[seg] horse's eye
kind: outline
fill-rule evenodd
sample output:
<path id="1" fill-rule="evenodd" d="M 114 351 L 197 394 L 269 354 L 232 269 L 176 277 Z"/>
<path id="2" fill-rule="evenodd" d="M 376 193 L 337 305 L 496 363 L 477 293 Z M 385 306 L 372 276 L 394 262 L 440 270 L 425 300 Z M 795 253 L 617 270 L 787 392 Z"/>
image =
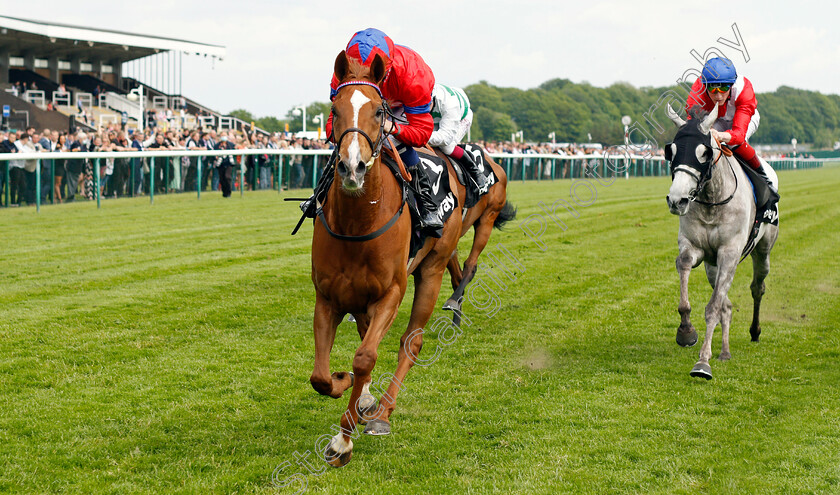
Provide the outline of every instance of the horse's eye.
<path id="1" fill-rule="evenodd" d="M 381 118 L 383 116 L 384 112 L 384 111 L 381 107 L 376 110 L 375 115 L 377 118 Z"/>

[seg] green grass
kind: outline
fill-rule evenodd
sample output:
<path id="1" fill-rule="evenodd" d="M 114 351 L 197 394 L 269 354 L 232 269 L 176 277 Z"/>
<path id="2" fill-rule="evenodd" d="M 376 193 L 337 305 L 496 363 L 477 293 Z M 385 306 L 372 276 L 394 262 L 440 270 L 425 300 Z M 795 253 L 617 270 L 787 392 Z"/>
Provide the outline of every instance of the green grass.
<path id="1" fill-rule="evenodd" d="M 494 317 L 465 303 L 471 323 L 432 365 L 411 370 L 394 414 L 392 436 L 358 438 L 350 465 L 305 477 L 308 493 L 840 493 L 840 356 L 839 167 L 782 173 L 781 234 L 771 259 L 760 344 L 749 343 L 751 265 L 741 264 L 730 294 L 734 307 L 731 362 L 713 362 L 714 381 L 688 377 L 699 351 L 676 346 L 678 279 L 674 266 L 678 222 L 666 208 L 667 178 L 635 179 L 597 187 L 597 200 L 576 218 L 562 210 L 566 232 L 547 222 L 544 252 L 516 226 L 559 198 L 569 200 L 570 181 L 510 184 L 509 197 L 519 208 L 518 220 L 492 236 L 489 249 L 501 242 L 526 268 L 498 294 L 501 306 Z M 291 462 L 279 479 L 305 470 L 295 464 L 294 452 L 304 453 L 337 422 L 347 402 L 319 396 L 309 384 L 313 353 L 311 322 L 314 294 L 309 277 L 310 223 L 295 237 L 288 236 L 299 211 L 273 191 L 223 199 L 218 194 L 163 196 L 103 202 L 101 211 L 92 203 L 0 210 L 0 411 L 0 493 L 292 493 L 299 485 L 276 489 L 270 475 L 280 463 Z M 374 377 L 394 370 L 399 339 L 407 323 L 407 302 L 382 346 Z M 349 370 L 359 336 L 349 323 L 342 323 L 332 357 L 332 370 Z M 701 329 L 703 308 L 711 292 L 701 268 L 693 273 L 690 286 L 695 325 Z M 441 343 L 429 335 L 421 357 L 430 357 Z"/>

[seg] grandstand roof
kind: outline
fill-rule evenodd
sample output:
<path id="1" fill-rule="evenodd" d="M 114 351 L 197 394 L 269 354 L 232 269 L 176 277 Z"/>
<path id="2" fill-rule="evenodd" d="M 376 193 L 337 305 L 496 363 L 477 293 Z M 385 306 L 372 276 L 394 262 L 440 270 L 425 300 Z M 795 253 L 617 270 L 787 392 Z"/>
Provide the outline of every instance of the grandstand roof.
<path id="1" fill-rule="evenodd" d="M 118 60 L 122 62 L 133 60 L 164 51 L 178 51 L 223 57 L 227 51 L 224 46 L 201 43 L 172 38 L 154 36 L 111 30 L 23 19 L 0 15 L 0 47 L 8 50 L 11 55 L 34 53 L 39 57 L 56 56 L 60 58 L 83 51 L 88 56 L 94 55 L 103 60 Z"/>

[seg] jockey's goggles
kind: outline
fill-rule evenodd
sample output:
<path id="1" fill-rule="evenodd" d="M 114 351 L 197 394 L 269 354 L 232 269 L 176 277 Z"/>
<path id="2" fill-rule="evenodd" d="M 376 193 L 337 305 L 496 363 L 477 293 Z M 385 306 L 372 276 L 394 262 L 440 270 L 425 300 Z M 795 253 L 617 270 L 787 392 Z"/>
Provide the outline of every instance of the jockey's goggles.
<path id="1" fill-rule="evenodd" d="M 706 85 L 707 91 L 711 93 L 717 92 L 724 93 L 730 90 L 732 85 L 723 83 L 712 83 Z"/>

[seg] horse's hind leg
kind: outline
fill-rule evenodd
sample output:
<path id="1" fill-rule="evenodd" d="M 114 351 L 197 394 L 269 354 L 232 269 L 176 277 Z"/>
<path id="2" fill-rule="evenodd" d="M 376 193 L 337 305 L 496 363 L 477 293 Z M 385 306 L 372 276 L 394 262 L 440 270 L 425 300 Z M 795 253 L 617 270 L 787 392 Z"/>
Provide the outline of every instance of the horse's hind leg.
<path id="1" fill-rule="evenodd" d="M 681 316 L 681 322 L 676 335 L 676 341 L 680 346 L 687 347 L 695 345 L 698 339 L 696 331 L 692 325 L 690 319 L 691 308 L 688 295 L 688 284 L 690 272 L 699 262 L 702 256 L 702 252 L 690 246 L 681 251 L 676 260 L 676 266 L 680 279 L 680 301 L 678 309 Z"/>
<path id="2" fill-rule="evenodd" d="M 458 258 L 456 249 L 450 258 L 447 264 L 447 269 L 449 272 L 453 288 L 453 295 L 443 304 L 443 310 L 453 310 L 453 322 L 456 326 L 460 326 L 462 313 L 461 312 L 461 295 L 458 295 L 458 289 L 461 285 L 464 279 L 464 275 L 461 269 Z M 462 289 L 461 294 L 464 294 Z"/>
<path id="3" fill-rule="evenodd" d="M 762 297 L 765 292 L 765 279 L 769 272 L 770 263 L 769 259 L 769 255 L 778 234 L 778 226 L 768 226 L 767 232 L 751 254 L 753 265 L 753 277 L 751 285 L 751 291 L 754 302 L 754 307 L 752 323 L 750 329 L 751 340 L 758 343 L 761 330 L 759 316 Z"/>
<path id="4" fill-rule="evenodd" d="M 474 277 L 477 271 L 477 262 L 480 255 L 486 246 L 492 233 L 493 223 L 498 215 L 499 211 L 488 211 L 476 221 L 474 228 L 475 232 L 473 242 L 469 256 L 465 261 L 461 280 L 454 293 L 444 305 L 444 309 L 451 309 L 460 311 L 461 305 L 461 299 L 465 291 L 466 287 Z"/>
<path id="5" fill-rule="evenodd" d="M 342 315 L 338 315 L 320 295 L 316 295 L 316 300 L 314 316 L 314 330 L 315 352 L 314 368 L 310 380 L 314 389 L 321 394 L 336 398 L 341 397 L 345 391 L 353 385 L 353 374 L 345 372 L 338 372 L 330 374 L 329 368 L 330 354 L 335 339 L 337 326 L 340 322 Z"/>
<path id="6" fill-rule="evenodd" d="M 447 264 L 447 269 L 450 275 L 453 291 L 457 290 L 463 278 L 463 273 L 460 266 L 458 258 L 458 251 L 454 250 Z"/>

